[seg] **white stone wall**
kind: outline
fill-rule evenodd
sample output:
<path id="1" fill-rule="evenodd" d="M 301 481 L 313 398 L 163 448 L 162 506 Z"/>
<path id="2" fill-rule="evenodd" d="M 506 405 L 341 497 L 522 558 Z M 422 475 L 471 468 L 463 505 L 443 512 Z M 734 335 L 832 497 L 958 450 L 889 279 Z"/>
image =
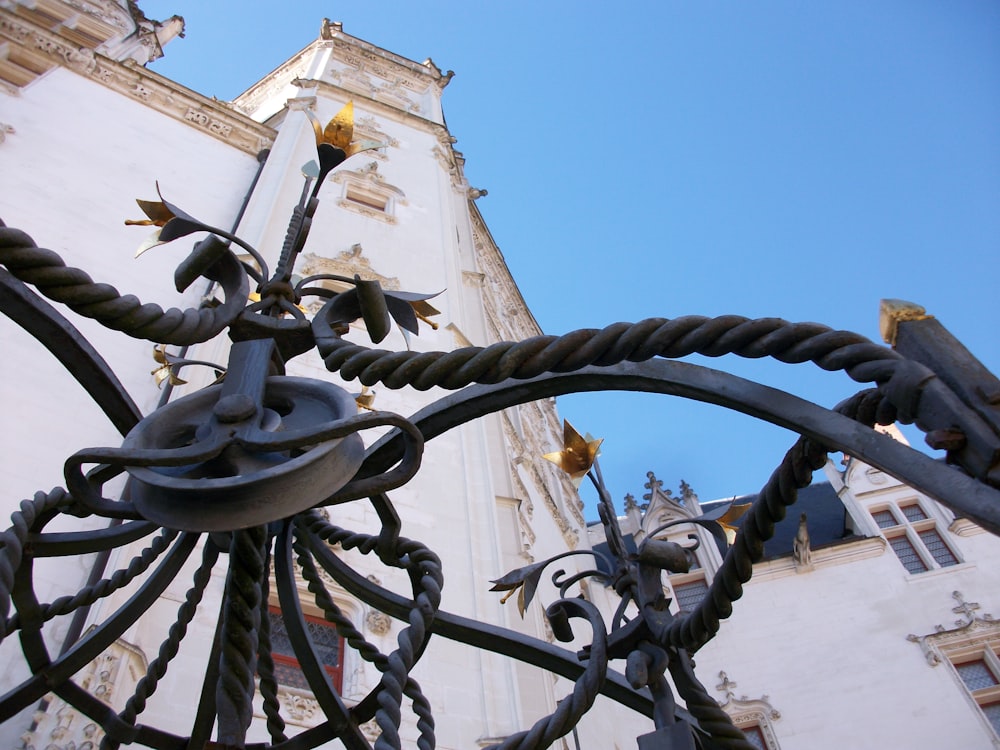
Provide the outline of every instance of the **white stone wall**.
<path id="1" fill-rule="evenodd" d="M 238 233 L 275 262 L 290 213 L 301 192 L 300 166 L 315 156 L 314 135 L 302 107 L 313 107 L 324 123 L 352 97 L 359 132 L 379 135 L 388 145 L 377 153 L 355 156 L 327 182 L 302 264 L 350 266 L 390 288 L 443 293 L 431 302 L 439 311 L 437 332 L 424 327 L 409 346 L 418 350 L 440 350 L 532 335 L 538 331 L 468 197 L 469 189 L 441 118 L 439 72 L 357 43 L 374 84 L 367 99 L 355 75 L 352 91 L 341 86 L 352 56 L 321 41 L 294 62 L 294 76 L 323 79 L 310 87 L 279 81 L 257 105 L 267 106 L 271 151 Z M 229 228 L 259 164 L 237 136 L 211 128 L 211 118 L 174 116 L 156 93 L 169 84 L 152 76 L 143 88 L 127 91 L 79 72 L 58 67 L 4 102 L 4 118 L 14 130 L 0 146 L 1 217 L 94 276 L 144 300 L 183 307 L 197 303 L 200 288 L 179 297 L 171 288 L 172 270 L 191 245 L 184 239 L 132 260 L 132 252 L 150 230 L 122 226 L 125 218 L 142 218 L 133 199 L 154 199 L 157 179 L 166 198 L 204 221 Z M 580 505 L 559 472 L 539 456 L 559 444 L 561 432 L 551 401 L 539 406 L 513 407 L 516 431 L 499 415 L 459 428 L 428 444 L 419 480 L 391 495 L 404 522 L 404 534 L 424 542 L 441 555 L 445 572 L 444 609 L 550 638 L 541 613 L 544 602 L 535 602 L 522 622 L 512 602 L 504 607 L 489 583 L 514 566 L 555 554 L 583 537 Z M 116 445 L 120 438 L 69 377 L 29 336 L 2 320 L 4 402 L 19 429 L 6 432 L 1 446 L 8 512 L 33 490 L 61 484 L 64 458 L 85 446 Z M 482 738 L 507 736 L 548 713 L 568 687 L 505 658 L 435 639 L 415 673 L 436 709 L 440 748 L 470 747 Z M 224 579 L 223 558 L 181 650 L 141 720 L 181 730 L 193 720 L 192 695 L 200 686 Z M 144 412 L 152 410 L 159 395 L 152 383 L 151 343 L 132 340 L 69 314 L 100 350 Z M 146 617 L 122 635 L 123 641 L 151 662 L 177 612 L 201 553 L 196 549 L 184 570 Z M 87 558 L 74 565 L 39 566 L 40 599 L 75 591 L 90 568 Z M 437 389 L 423 394 L 376 387 L 376 407 L 409 415 L 444 394 Z M 349 653 L 345 670 L 345 699 L 358 700 L 377 683 L 378 673 Z M 359 502 L 329 509 L 333 522 L 375 534 L 378 520 L 367 504 Z M 354 554 L 358 569 L 398 592 L 408 592 L 406 575 Z M 391 197 L 387 212 L 374 212 L 346 199 L 350 186 L 370 187 Z M 382 650 L 394 649 L 400 622 L 379 633 L 366 626 L 368 608 L 357 604 L 348 612 Z M 191 348 L 191 357 L 224 363 L 229 344 L 223 339 Z M 412 88 L 392 91 L 375 67 L 408 68 Z M 289 371 L 308 377 L 331 379 L 316 356 L 303 356 Z M 306 727 L 319 718 L 304 696 L 287 704 L 294 721 Z M 193 392 L 214 377 L 208 372 L 184 371 L 191 384 L 175 388 L 174 399 Z M 122 592 L 93 608 L 92 622 L 108 616 L 129 594 Z M 150 542 L 148 538 L 113 556 L 109 572 Z M 0 689 L 9 689 L 25 675 L 11 668 L 0 679 Z M 500 511 L 520 542 L 500 539 Z M 407 344 L 396 331 L 381 346 L 402 350 Z M 195 95 L 175 87 L 171 95 L 205 108 Z M 112 698 L 120 710 L 131 688 L 122 684 Z M 38 741 L 56 724 L 45 716 L 36 731 Z M 415 723 L 407 718 L 402 734 L 415 740 Z M 350 338 L 366 344 L 364 329 L 357 326 Z M 12 662 L 16 643 L 11 638 L 3 645 Z M 251 734 L 263 738 L 261 723 Z M 62 633 L 51 634 L 56 649 Z"/>
<path id="2" fill-rule="evenodd" d="M 290 213 L 303 187 L 300 167 L 315 156 L 313 131 L 303 110 L 311 107 L 324 122 L 352 99 L 358 133 L 387 143 L 380 151 L 354 156 L 326 184 L 301 265 L 308 272 L 362 273 L 389 288 L 436 293 L 438 331 L 422 327 L 409 346 L 425 352 L 527 337 L 539 332 L 476 209 L 441 115 L 442 75 L 435 67 L 408 61 L 329 27 L 322 37 L 239 98 L 231 110 L 141 70 L 98 57 L 93 69 L 56 67 L 16 93 L 0 92 L 0 217 L 100 280 L 147 300 L 181 307 L 197 303 L 200 287 L 179 295 L 171 289 L 173 269 L 192 244 L 184 239 L 131 260 L 147 230 L 123 227 L 124 218 L 141 218 L 133 198 L 155 199 L 155 179 L 168 199 L 205 221 L 229 228 L 258 167 L 253 143 L 272 148 L 238 233 L 275 262 Z M 867 514 L 870 505 L 913 496 L 912 491 L 855 463 L 830 475 L 853 519 L 870 537 L 813 552 L 811 571 L 782 559 L 758 565 L 731 622 L 697 655 L 698 675 L 733 711 L 770 716 L 770 735 L 783 750 L 858 747 L 995 747 L 997 741 L 947 662 L 932 666 L 920 645 L 906 638 L 952 626 L 955 590 L 997 616 L 997 540 L 927 502 L 961 563 L 915 576 L 905 571 Z M 540 455 L 559 446 L 562 430 L 551 400 L 512 407 L 429 442 L 418 479 L 391 494 L 408 535 L 442 555 L 445 579 L 443 609 L 552 640 L 542 610 L 557 594 L 546 578 L 524 618 L 490 589 L 490 581 L 517 567 L 588 544 L 582 510 L 569 482 Z M 62 461 L 83 446 L 117 445 L 120 438 L 75 382 L 26 334 L 0 318 L 0 395 L 8 426 L 0 440 L 5 513 L 36 490 L 62 484 Z M 526 728 L 551 711 L 572 686 L 529 667 L 435 637 L 414 673 L 437 711 L 439 748 L 467 748 Z M 182 648 L 142 720 L 183 731 L 190 724 L 215 624 L 224 576 L 224 558 Z M 154 659 L 202 554 L 196 549 L 184 572 L 142 620 L 124 634 L 115 657 L 134 672 L 114 686 L 113 704 L 121 708 L 141 666 Z M 159 395 L 151 381 L 151 346 L 68 314 L 105 357 L 144 413 L 152 410 Z M 582 747 L 633 747 L 635 735 L 652 730 L 650 723 L 606 702 L 578 727 Z M 40 599 L 75 591 L 89 570 L 89 558 L 38 567 Z M 367 607 L 340 597 L 350 617 L 383 652 L 393 649 L 402 624 L 371 617 Z M 443 395 L 439 389 L 421 393 L 375 386 L 375 407 L 408 415 Z M 368 503 L 356 502 L 328 509 L 334 524 L 376 533 L 378 520 Z M 359 700 L 378 682 L 378 672 L 347 654 L 344 699 Z M 405 574 L 352 552 L 346 556 L 362 573 L 403 594 L 409 591 Z M 285 692 L 292 732 L 320 719 L 308 696 Z M 0 693 L 19 683 L 15 638 L 0 650 Z M 288 368 L 295 375 L 333 380 L 315 355 L 306 355 Z M 223 338 L 191 349 L 194 358 L 225 362 L 229 343 Z M 592 583 L 587 593 L 606 614 L 614 610 L 614 594 Z M 211 373 L 184 372 L 192 384 L 175 389 L 177 399 L 207 384 Z M 351 201 L 351 189 L 386 198 L 384 210 Z M 123 591 L 94 609 L 92 619 L 105 617 L 128 596 Z M 48 711 L 36 728 L 38 742 L 60 726 Z M 395 330 L 380 346 L 401 350 L 408 344 Z M 591 566 L 586 558 L 568 558 L 561 567 L 570 572 Z M 145 539 L 111 560 L 112 570 L 149 541 Z M 416 740 L 415 723 L 407 717 L 402 732 L 407 744 Z M 25 722 L 4 728 L 0 744 L 24 730 Z M 367 344 L 363 327 L 355 325 L 348 338 Z M 57 649 L 65 622 L 48 634 Z M 263 740 L 263 723 L 256 721 L 251 736 Z"/>

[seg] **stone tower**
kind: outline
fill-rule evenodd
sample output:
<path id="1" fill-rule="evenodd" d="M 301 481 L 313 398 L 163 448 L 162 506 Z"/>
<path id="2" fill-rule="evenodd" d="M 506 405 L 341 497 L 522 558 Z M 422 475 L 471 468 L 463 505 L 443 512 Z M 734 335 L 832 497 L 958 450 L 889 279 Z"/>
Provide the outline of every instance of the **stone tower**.
<path id="1" fill-rule="evenodd" d="M 352 101 L 356 136 L 383 144 L 344 163 L 328 180 L 297 272 L 377 279 L 384 289 L 435 293 L 434 314 L 409 341 L 396 329 L 382 345 L 392 349 L 438 350 L 525 338 L 540 333 L 474 203 L 481 193 L 470 186 L 442 114 L 442 95 L 451 77 L 429 60 L 417 63 L 351 36 L 339 24 L 324 21 L 318 38 L 231 103 L 205 97 L 142 67 L 183 27 L 180 18 L 158 23 L 145 18 L 133 3 L 92 0 L 38 0 L 32 3 L 0 3 L 0 32 L 8 52 L 0 69 L 2 219 L 100 281 L 164 306 L 194 304 L 212 289 L 189 288 L 179 300 L 170 280 L 174 267 L 190 246 L 184 239 L 130 259 L 144 232 L 121 224 L 138 217 L 135 198 L 152 199 L 157 184 L 167 200 L 212 225 L 231 230 L 274 263 L 303 184 L 303 166 L 316 157 L 314 134 L 307 110 L 324 122 Z M 490 582 L 512 568 L 587 543 L 581 504 L 566 477 L 539 457 L 562 442 L 552 400 L 510 408 L 428 443 L 420 478 L 392 495 L 406 534 L 441 554 L 445 577 L 443 609 L 551 639 L 537 602 L 522 618 L 490 591 Z M 0 448 L 7 512 L 34 491 L 62 484 L 61 463 L 81 447 L 118 445 L 122 437 L 80 386 L 29 334 L 1 317 L 3 407 L 16 430 L 5 431 Z M 439 747 L 468 747 L 508 735 L 555 709 L 555 678 L 499 657 L 434 639 L 416 674 L 439 713 Z M 184 591 L 176 582 L 142 622 L 123 634 L 101 663 L 89 664 L 82 684 L 118 710 L 157 651 Z M 145 414 L 166 396 L 154 386 L 152 346 L 67 314 L 93 344 Z M 179 701 L 201 678 L 214 627 L 208 615 L 194 619 L 183 651 L 142 717 L 154 724 L 190 722 L 195 707 Z M 25 746 L 82 748 L 99 741 L 100 731 L 59 700 L 45 699 L 18 724 Z M 371 642 L 391 650 L 399 624 L 343 595 L 337 602 Z M 55 598 L 79 587 L 95 569 L 93 558 L 37 572 L 41 597 Z M 339 675 L 347 702 L 366 694 L 379 675 L 346 649 Z M 125 592 L 89 609 L 79 623 L 54 622 L 50 635 L 53 650 L 124 602 Z M 292 726 L 307 727 L 321 718 L 308 693 L 288 684 L 281 695 Z M 374 389 L 375 407 L 408 415 L 439 395 Z M 378 521 L 372 508 L 359 502 L 329 509 L 338 524 L 373 533 Z M 395 590 L 407 591 L 406 574 L 344 552 L 358 571 Z M 213 381 L 211 368 L 184 370 L 186 383 L 166 387 L 173 401 Z M 230 343 L 223 337 L 184 351 L 187 358 L 224 363 Z M 305 356 L 289 365 L 291 374 L 330 380 L 318 357 Z M 142 542 L 99 563 L 107 576 L 142 547 Z M 11 668 L 0 679 L 0 693 L 18 684 L 26 675 Z M 203 611 L 216 612 L 222 575 L 217 574 Z M 412 717 L 403 723 L 403 736 L 416 736 Z M 348 335 L 366 341 L 366 330 L 358 324 Z M 1 647 L 8 656 L 18 645 L 9 638 Z"/>

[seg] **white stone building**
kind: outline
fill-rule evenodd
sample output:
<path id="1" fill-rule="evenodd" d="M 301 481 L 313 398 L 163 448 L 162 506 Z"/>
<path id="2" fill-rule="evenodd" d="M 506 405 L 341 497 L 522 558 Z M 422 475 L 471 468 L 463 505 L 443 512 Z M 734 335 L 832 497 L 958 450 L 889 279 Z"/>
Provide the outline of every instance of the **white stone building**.
<path id="1" fill-rule="evenodd" d="M 157 181 L 164 197 L 208 223 L 232 230 L 274 262 L 302 187 L 301 166 L 316 156 L 308 109 L 325 122 L 352 100 L 357 134 L 386 145 L 348 160 L 327 182 L 299 271 L 375 278 L 387 289 L 443 293 L 432 301 L 440 314 L 409 343 L 395 331 L 382 346 L 429 351 L 527 338 L 540 333 L 483 221 L 442 115 L 442 94 L 450 78 L 429 60 L 419 64 L 349 35 L 338 24 L 324 23 L 319 38 L 230 103 L 201 96 L 143 67 L 182 27 L 180 19 L 151 22 L 129 0 L 0 0 L 0 219 L 94 276 L 144 300 L 182 307 L 198 304 L 202 287 L 176 295 L 170 278 L 188 248 L 183 240 L 130 259 L 144 232 L 121 223 L 139 217 L 134 198 L 152 199 Z M 817 528 L 791 555 L 791 532 L 756 572 L 730 623 L 697 656 L 699 676 L 747 731 L 768 748 L 997 747 L 1000 628 L 986 614 L 999 611 L 996 539 L 881 473 L 850 461 L 842 472 L 830 465 L 831 489 L 806 508 L 807 518 L 843 519 L 839 537 L 821 538 Z M 488 588 L 504 572 L 591 543 L 579 500 L 567 478 L 540 456 L 561 444 L 561 429 L 551 400 L 507 409 L 429 442 L 418 479 L 392 494 L 407 536 L 421 540 L 442 557 L 446 583 L 442 609 L 553 640 L 539 602 L 523 618 Z M 4 318 L 0 320 L 0 398 L 10 426 L 0 438 L 5 513 L 36 491 L 62 484 L 63 461 L 82 447 L 119 445 L 121 437 L 75 381 L 33 338 Z M 435 638 L 415 672 L 436 711 L 440 748 L 482 747 L 528 726 L 555 709 L 569 684 L 530 666 Z M 191 578 L 180 577 L 144 618 L 78 678 L 87 689 L 119 710 L 155 655 Z M 192 721 L 224 575 L 220 569 L 180 651 L 141 720 L 182 729 Z M 98 744 L 101 730 L 57 699 L 46 699 L 3 725 L 1 745 L 82 750 Z M 114 370 L 143 413 L 153 410 L 161 396 L 152 379 L 152 346 L 67 313 Z M 650 723 L 602 700 L 576 732 L 582 748 L 629 748 Z M 698 514 L 697 497 L 676 503 L 651 478 L 648 509 L 626 508 L 626 530 L 637 538 L 668 518 Z M 71 563 L 37 565 L 38 598 L 50 601 L 83 585 L 95 561 L 88 555 Z M 358 629 L 383 650 L 391 649 L 400 624 L 343 596 L 337 599 Z M 700 568 L 666 584 L 681 604 L 699 595 L 722 560 L 706 536 L 698 552 Z M 366 695 L 379 675 L 347 649 L 338 676 L 348 703 Z M 308 693 L 286 683 L 281 694 L 291 732 L 313 725 L 321 718 Z M 376 407 L 408 415 L 443 394 L 375 387 Z M 0 645 L 0 695 L 27 677 L 13 636 Z M 331 511 L 340 525 L 372 532 L 378 522 L 369 506 L 349 503 Z M 356 555 L 346 558 L 392 590 L 407 591 L 406 575 Z M 213 371 L 188 368 L 170 398 L 180 398 L 211 382 Z M 223 337 L 187 352 L 194 359 L 225 363 L 229 341 Z M 304 354 L 289 368 L 292 374 L 330 380 L 317 356 Z M 587 593 L 603 611 L 613 612 L 613 593 L 593 583 Z M 66 636 L 70 618 L 55 619 L 46 633 L 55 650 Z M 90 611 L 89 622 L 99 621 L 124 600 L 117 594 Z M 415 720 L 403 723 L 404 745 L 416 737 Z M 112 571 L 146 542 L 107 562 Z M 251 728 L 254 740 L 265 739 L 260 720 Z"/>

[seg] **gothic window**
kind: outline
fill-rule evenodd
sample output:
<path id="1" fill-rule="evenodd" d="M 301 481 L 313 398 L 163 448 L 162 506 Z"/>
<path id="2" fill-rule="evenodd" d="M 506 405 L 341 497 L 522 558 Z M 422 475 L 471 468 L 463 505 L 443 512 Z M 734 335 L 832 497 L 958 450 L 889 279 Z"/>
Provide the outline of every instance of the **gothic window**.
<path id="1" fill-rule="evenodd" d="M 291 640 L 278 607 L 270 607 L 268 611 L 272 652 L 275 665 L 275 678 L 280 685 L 305 690 L 310 688 L 293 650 Z M 319 660 L 330 677 L 331 682 L 336 690 L 341 691 L 343 679 L 343 640 L 337 633 L 335 626 L 331 623 L 322 619 L 305 615 L 306 625 Z"/>
<path id="2" fill-rule="evenodd" d="M 680 614 L 688 614 L 696 608 L 708 593 L 709 587 L 702 573 L 693 579 L 690 575 L 680 576 L 671 576 L 671 583 L 674 593 L 675 602 Z"/>
<path id="3" fill-rule="evenodd" d="M 958 564 L 959 560 L 937 528 L 936 523 L 917 501 L 898 504 L 894 504 L 872 509 L 872 517 L 903 566 L 912 574 L 922 573 L 932 569 L 947 567 Z"/>
<path id="4" fill-rule="evenodd" d="M 966 689 L 978 706 L 995 733 L 1000 737 L 1000 661 L 993 646 L 978 646 L 971 650 L 955 651 L 945 653 Z"/>
<path id="5" fill-rule="evenodd" d="M 766 695 L 751 700 L 746 694 L 738 698 L 734 691 L 736 683 L 729 679 L 725 672 L 720 672 L 721 683 L 715 689 L 725 692 L 725 700 L 720 702 L 720 706 L 730 717 L 734 724 L 743 734 L 750 745 L 761 750 L 779 750 L 779 745 L 772 722 L 779 720 L 782 716 L 770 703 Z"/>
<path id="6" fill-rule="evenodd" d="M 748 741 L 752 745 L 760 750 L 770 750 L 770 747 L 759 724 L 753 724 L 739 727 Z"/>

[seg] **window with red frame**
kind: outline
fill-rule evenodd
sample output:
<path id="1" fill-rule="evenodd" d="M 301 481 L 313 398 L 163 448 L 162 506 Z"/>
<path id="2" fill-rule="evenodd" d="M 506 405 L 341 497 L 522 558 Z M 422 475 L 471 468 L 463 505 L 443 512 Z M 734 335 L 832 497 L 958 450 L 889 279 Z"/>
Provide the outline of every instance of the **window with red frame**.
<path id="1" fill-rule="evenodd" d="M 274 606 L 268 609 L 272 655 L 275 665 L 275 679 L 281 685 L 306 690 L 310 688 L 293 650 L 289 635 L 279 609 Z M 306 625 L 314 646 L 318 659 L 330 677 L 331 682 L 338 691 L 342 690 L 343 674 L 343 640 L 338 634 L 334 625 L 322 619 L 305 615 Z"/>

